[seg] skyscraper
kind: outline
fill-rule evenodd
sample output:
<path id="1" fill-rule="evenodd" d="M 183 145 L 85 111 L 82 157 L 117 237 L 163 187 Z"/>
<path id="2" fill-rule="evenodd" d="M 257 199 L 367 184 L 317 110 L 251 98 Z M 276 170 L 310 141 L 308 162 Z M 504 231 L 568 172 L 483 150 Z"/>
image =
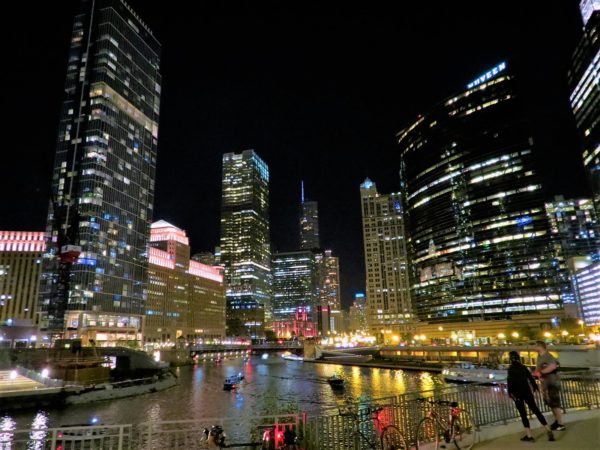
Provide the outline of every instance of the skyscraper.
<path id="1" fill-rule="evenodd" d="M 320 277 L 319 266 L 312 250 L 302 250 L 293 252 L 275 253 L 272 259 L 272 308 L 274 321 L 286 321 L 294 319 L 297 311 L 301 309 L 307 313 L 309 319 L 316 320 L 316 309 L 319 303 L 319 287 Z"/>
<path id="2" fill-rule="evenodd" d="M 222 272 L 222 268 L 210 266 L 190 259 L 190 245 L 185 231 L 163 220 L 152 223 L 151 230 L 149 256 L 149 282 L 144 339 L 146 343 L 175 343 L 177 339 L 192 342 L 220 339 L 225 336 L 225 297 Z"/>
<path id="3" fill-rule="evenodd" d="M 408 258 L 405 233 L 405 221 L 401 193 L 379 194 L 374 182 L 367 178 L 360 186 L 366 278 L 367 302 L 367 320 L 372 333 L 380 333 L 380 329 L 389 329 L 396 332 L 401 332 L 405 330 L 404 324 L 412 319 L 412 311 L 408 273 Z"/>
<path id="4" fill-rule="evenodd" d="M 305 250 L 320 249 L 319 226 L 318 203 L 315 201 L 309 201 L 305 200 L 304 189 L 304 184 L 302 181 L 301 186 L 301 200 L 299 212 L 300 248 Z"/>
<path id="5" fill-rule="evenodd" d="M 333 255 L 332 250 L 323 250 L 315 253 L 315 258 L 317 263 L 319 276 L 318 277 L 319 303 L 323 306 L 329 306 L 330 310 L 330 319 L 329 330 L 336 333 L 342 331 L 343 325 L 341 303 L 340 278 L 339 258 Z"/>
<path id="6" fill-rule="evenodd" d="M 545 206 L 550 226 L 551 233 L 554 238 L 555 244 L 559 247 L 562 258 L 581 256 L 594 256 L 600 260 L 600 224 L 591 199 L 575 199 L 565 200 L 562 196 L 558 196 L 551 202 L 547 202 Z"/>
<path id="7" fill-rule="evenodd" d="M 126 331 L 135 334 L 137 342 L 141 341 L 142 322 L 146 303 L 149 228 L 152 221 L 161 83 L 159 70 L 161 47 L 149 28 L 123 0 L 83 0 L 73 25 L 51 188 L 52 198 L 48 221 L 48 251 L 41 288 L 41 306 L 44 312 L 42 326 L 58 333 L 66 331 L 85 340 L 94 339 L 96 332 Z"/>
<path id="8" fill-rule="evenodd" d="M 271 315 L 270 292 L 270 262 L 271 256 L 269 226 L 269 173 L 267 165 L 253 150 L 246 150 L 241 153 L 227 153 L 223 157 L 221 237 L 221 249 L 220 260 L 225 269 L 225 275 L 227 306 L 227 326 L 229 335 L 261 336 L 264 332 L 265 320 L 270 320 Z"/>
<path id="9" fill-rule="evenodd" d="M 512 74 L 505 63 L 501 63 L 469 83 L 464 90 L 446 99 L 398 133 L 402 164 L 402 179 L 410 228 L 411 263 L 414 269 L 412 283 L 413 303 L 420 319 L 428 322 L 461 321 L 508 318 L 516 314 L 533 313 L 541 323 L 540 311 L 555 315 L 562 308 L 561 295 L 566 279 L 561 279 L 553 258 L 548 220 L 546 216 L 535 148 Z"/>
<path id="10" fill-rule="evenodd" d="M 592 188 L 596 209 L 600 209 L 600 69 L 600 2 L 596 0 L 580 0 L 580 8 L 583 20 L 583 34 L 573 54 L 571 68 L 568 74 L 570 93 L 570 103 L 575 117 L 576 123 L 583 140 L 583 161 Z"/>

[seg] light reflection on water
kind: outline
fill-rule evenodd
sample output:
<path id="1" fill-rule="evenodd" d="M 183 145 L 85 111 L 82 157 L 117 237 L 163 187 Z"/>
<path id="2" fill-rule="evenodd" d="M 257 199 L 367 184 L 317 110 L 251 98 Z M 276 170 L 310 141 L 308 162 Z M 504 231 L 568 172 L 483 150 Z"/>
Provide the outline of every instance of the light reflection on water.
<path id="1" fill-rule="evenodd" d="M 431 389 L 444 383 L 439 376 L 423 372 L 415 372 L 287 361 L 276 355 L 272 355 L 266 361 L 256 356 L 245 362 L 240 359 L 227 360 L 221 363 L 205 362 L 193 367 L 177 368 L 180 384 L 166 391 L 125 399 L 71 406 L 59 409 L 49 409 L 42 411 L 14 412 L 0 419 L 0 436 L 15 429 L 31 428 L 33 421 L 42 428 L 85 423 L 96 415 L 103 424 L 134 423 L 163 420 L 196 419 L 204 417 L 248 417 L 301 410 L 316 414 L 325 409 L 339 405 L 348 397 L 365 400 L 399 394 L 409 391 Z M 245 380 L 239 389 L 229 392 L 222 390 L 224 378 L 239 372 L 244 372 Z M 334 373 L 341 373 L 347 380 L 345 389 L 341 393 L 333 392 L 326 379 Z"/>

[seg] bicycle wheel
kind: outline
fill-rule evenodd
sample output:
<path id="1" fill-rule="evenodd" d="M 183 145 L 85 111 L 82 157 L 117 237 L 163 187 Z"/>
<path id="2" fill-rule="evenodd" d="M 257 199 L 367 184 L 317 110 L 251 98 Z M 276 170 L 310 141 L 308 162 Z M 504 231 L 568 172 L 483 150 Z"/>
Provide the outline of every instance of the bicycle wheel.
<path id="1" fill-rule="evenodd" d="M 396 426 L 391 425 L 386 427 L 385 427 L 381 435 L 381 446 L 382 450 L 408 450 L 403 434 L 400 431 Z"/>
<path id="2" fill-rule="evenodd" d="M 470 450 L 475 443 L 476 435 L 476 427 L 470 414 L 466 411 L 461 411 L 454 419 L 452 427 L 452 439 L 455 445 L 458 450 Z"/>
<path id="3" fill-rule="evenodd" d="M 417 427 L 416 442 L 416 450 L 438 450 L 439 446 L 439 440 L 438 427 L 436 421 L 429 417 L 424 417 L 419 423 Z"/>

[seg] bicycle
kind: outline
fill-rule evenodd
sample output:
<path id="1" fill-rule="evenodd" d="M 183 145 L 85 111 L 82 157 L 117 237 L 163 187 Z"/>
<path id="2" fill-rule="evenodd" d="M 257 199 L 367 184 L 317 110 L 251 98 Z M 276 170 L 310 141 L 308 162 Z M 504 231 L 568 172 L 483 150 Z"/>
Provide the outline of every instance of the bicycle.
<path id="1" fill-rule="evenodd" d="M 469 450 L 474 446 L 476 432 L 475 425 L 469 413 L 465 410 L 459 407 L 457 402 L 452 402 L 441 400 L 434 401 L 424 398 L 418 398 L 417 401 L 421 403 L 427 403 L 433 406 L 437 405 L 449 407 L 448 420 L 440 414 L 432 407 L 421 420 L 417 427 L 416 439 L 417 443 L 416 450 L 446 448 L 446 444 L 453 442 L 458 450 Z M 433 437 L 433 447 L 429 446 L 432 442 Z"/>
<path id="2" fill-rule="evenodd" d="M 261 450 L 269 450 L 270 440 L 270 434 L 268 430 L 264 432 L 261 442 L 235 443 L 230 444 L 226 442 L 227 437 L 223 428 L 219 425 L 214 425 L 210 429 L 204 428 L 200 442 L 203 448 L 217 448 L 221 449 L 226 448 L 232 448 L 249 447 L 253 448 L 260 447 Z"/>
<path id="3" fill-rule="evenodd" d="M 374 450 L 408 450 L 404 436 L 396 426 L 392 425 L 383 425 L 380 418 L 380 414 L 385 409 L 382 407 L 377 407 L 374 409 L 368 408 L 364 411 L 376 424 L 376 429 L 380 430 L 379 439 L 375 438 L 373 440 L 362 431 L 360 425 L 360 419 L 359 414 L 353 411 L 340 411 L 340 416 L 352 417 L 354 426 L 353 435 L 358 437 L 367 444 L 369 449 Z"/>

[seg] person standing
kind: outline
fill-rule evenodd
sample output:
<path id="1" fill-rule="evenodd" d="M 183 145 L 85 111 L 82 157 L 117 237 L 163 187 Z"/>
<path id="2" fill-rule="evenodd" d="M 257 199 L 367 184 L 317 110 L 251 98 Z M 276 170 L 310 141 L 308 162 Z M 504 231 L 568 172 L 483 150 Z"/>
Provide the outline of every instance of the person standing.
<path id="1" fill-rule="evenodd" d="M 519 353 L 515 351 L 509 352 L 510 365 L 508 371 L 507 386 L 508 384 L 508 393 L 515 403 L 516 408 L 519 412 L 526 434 L 521 440 L 527 442 L 532 442 L 535 440 L 532 435 L 529 421 L 525 404 L 533 414 L 537 417 L 539 421 L 546 429 L 549 441 L 554 441 L 554 435 L 548 423 L 538 407 L 535 401 L 532 391 L 537 391 L 538 387 L 529 369 L 522 364 Z"/>
<path id="2" fill-rule="evenodd" d="M 547 349 L 546 343 L 542 341 L 536 341 L 535 348 L 538 354 L 536 365 L 536 371 L 532 374 L 538 377 L 541 381 L 542 392 L 545 404 L 551 409 L 555 419 L 554 423 L 551 425 L 551 429 L 561 431 L 567 428 L 562 424 L 562 411 L 560 401 L 560 381 L 558 371 L 560 365 L 558 360 L 553 357 Z"/>

